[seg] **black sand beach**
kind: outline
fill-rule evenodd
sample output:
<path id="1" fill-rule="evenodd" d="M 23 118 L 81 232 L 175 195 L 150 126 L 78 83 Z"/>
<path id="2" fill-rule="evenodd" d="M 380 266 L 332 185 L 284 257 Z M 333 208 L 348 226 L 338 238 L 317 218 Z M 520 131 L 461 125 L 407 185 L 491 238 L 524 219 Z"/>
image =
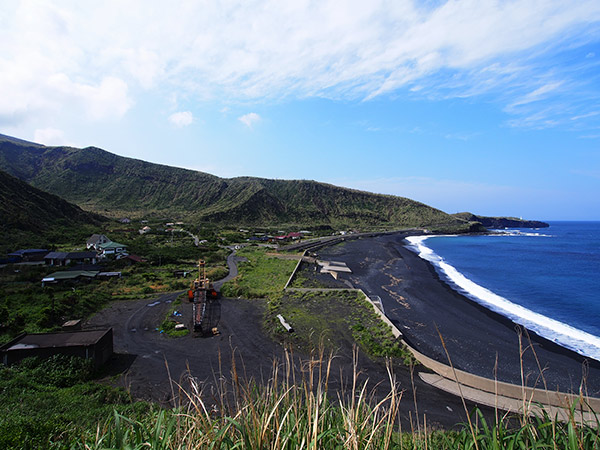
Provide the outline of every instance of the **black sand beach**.
<path id="1" fill-rule="evenodd" d="M 600 362 L 586 358 L 525 330 L 506 318 L 484 308 L 453 290 L 441 280 L 432 266 L 406 247 L 401 234 L 364 239 L 351 240 L 334 246 L 321 248 L 318 252 L 320 259 L 346 262 L 354 273 L 340 276 L 370 295 L 377 295 L 381 297 L 387 315 L 405 335 L 407 341 L 422 353 L 443 362 L 448 362 L 439 334 L 443 337 L 453 365 L 457 368 L 482 376 L 521 385 L 522 379 L 530 386 L 577 393 L 582 385 L 589 396 L 600 397 Z M 519 342 L 519 333 L 521 333 L 521 348 Z M 521 360 L 524 368 L 521 373 Z"/>

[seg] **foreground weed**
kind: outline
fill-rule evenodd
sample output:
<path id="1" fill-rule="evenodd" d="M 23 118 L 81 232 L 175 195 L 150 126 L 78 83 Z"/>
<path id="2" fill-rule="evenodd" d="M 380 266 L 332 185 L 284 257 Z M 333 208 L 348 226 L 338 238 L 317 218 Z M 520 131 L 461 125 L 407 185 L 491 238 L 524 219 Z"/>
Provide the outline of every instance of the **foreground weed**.
<path id="1" fill-rule="evenodd" d="M 274 362 L 268 381 L 245 380 L 240 374 L 234 356 L 230 377 L 217 376 L 214 391 L 203 391 L 203 385 L 191 376 L 173 385 L 179 400 L 173 409 L 154 412 L 136 421 L 117 413 L 78 447 L 88 449 L 242 449 L 246 450 L 263 449 L 282 450 L 311 449 L 384 449 L 416 450 L 443 449 L 455 450 L 546 449 L 588 450 L 600 448 L 600 436 L 598 428 L 580 424 L 574 420 L 577 405 L 571 405 L 570 420 L 563 423 L 545 413 L 540 416 L 522 416 L 497 415 L 490 421 L 477 409 L 469 414 L 468 421 L 456 431 L 430 431 L 425 416 L 412 433 L 403 433 L 400 420 L 400 405 L 403 392 L 399 389 L 389 364 L 386 396 L 381 396 L 381 385 L 377 395 L 361 376 L 356 351 L 354 357 L 352 378 L 342 381 L 339 389 L 331 393 L 329 387 L 333 357 L 319 351 L 306 360 L 298 360 L 290 351 L 282 363 Z"/>

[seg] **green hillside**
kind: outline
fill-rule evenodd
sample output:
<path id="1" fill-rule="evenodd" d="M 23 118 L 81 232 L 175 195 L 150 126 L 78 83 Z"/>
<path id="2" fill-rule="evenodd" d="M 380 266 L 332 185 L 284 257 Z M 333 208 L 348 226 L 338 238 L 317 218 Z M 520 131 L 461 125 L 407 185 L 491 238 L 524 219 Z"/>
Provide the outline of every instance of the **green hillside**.
<path id="1" fill-rule="evenodd" d="M 381 227 L 436 226 L 452 229 L 463 229 L 468 226 L 465 221 L 418 202 L 400 197 L 375 194 L 338 187 L 313 181 L 295 181 L 271 180 L 247 177 L 225 179 L 201 172 L 166 166 L 118 156 L 97 148 L 46 147 L 0 135 L 0 168 L 36 187 L 55 194 L 88 210 L 115 216 L 125 215 L 138 216 L 157 215 L 183 218 L 220 224 L 252 225 L 281 224 L 328 225 L 336 227 Z"/>
<path id="2" fill-rule="evenodd" d="M 95 214 L 89 213 L 57 196 L 40 190 L 0 170 L 0 251 L 15 250 L 21 246 L 46 246 L 48 242 L 61 242 L 68 235 L 82 233 L 88 233 L 92 226 L 97 225 L 105 219 Z"/>

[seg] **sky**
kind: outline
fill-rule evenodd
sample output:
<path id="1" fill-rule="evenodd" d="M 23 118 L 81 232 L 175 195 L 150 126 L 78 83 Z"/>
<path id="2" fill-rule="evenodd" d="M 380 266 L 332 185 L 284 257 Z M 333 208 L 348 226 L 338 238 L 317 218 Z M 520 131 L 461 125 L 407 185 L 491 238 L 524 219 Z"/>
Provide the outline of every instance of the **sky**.
<path id="1" fill-rule="evenodd" d="M 409 197 L 451 213 L 467 211 L 483 215 L 504 215 L 543 220 L 600 220 L 600 0 L 459 1 L 360 0 L 190 1 L 181 0 L 30 1 L 0 2 L 0 133 L 48 145 L 93 146 L 124 156 L 211 173 L 223 177 L 249 176 L 283 179 L 309 179 L 372 192 Z"/>

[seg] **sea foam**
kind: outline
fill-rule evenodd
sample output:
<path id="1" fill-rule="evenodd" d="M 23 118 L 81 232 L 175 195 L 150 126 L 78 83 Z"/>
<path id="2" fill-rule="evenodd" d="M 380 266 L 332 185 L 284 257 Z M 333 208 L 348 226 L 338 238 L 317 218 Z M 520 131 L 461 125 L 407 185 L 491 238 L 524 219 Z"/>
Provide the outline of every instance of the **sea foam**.
<path id="1" fill-rule="evenodd" d="M 600 338 L 556 320 L 530 310 L 502 297 L 470 280 L 448 263 L 431 249 L 424 244 L 425 240 L 433 236 L 414 236 L 405 238 L 409 243 L 408 248 L 414 251 L 422 258 L 433 264 L 436 269 L 450 286 L 464 295 L 489 309 L 502 315 L 545 338 L 580 354 L 600 361 Z M 531 236 L 534 233 L 526 233 Z"/>

